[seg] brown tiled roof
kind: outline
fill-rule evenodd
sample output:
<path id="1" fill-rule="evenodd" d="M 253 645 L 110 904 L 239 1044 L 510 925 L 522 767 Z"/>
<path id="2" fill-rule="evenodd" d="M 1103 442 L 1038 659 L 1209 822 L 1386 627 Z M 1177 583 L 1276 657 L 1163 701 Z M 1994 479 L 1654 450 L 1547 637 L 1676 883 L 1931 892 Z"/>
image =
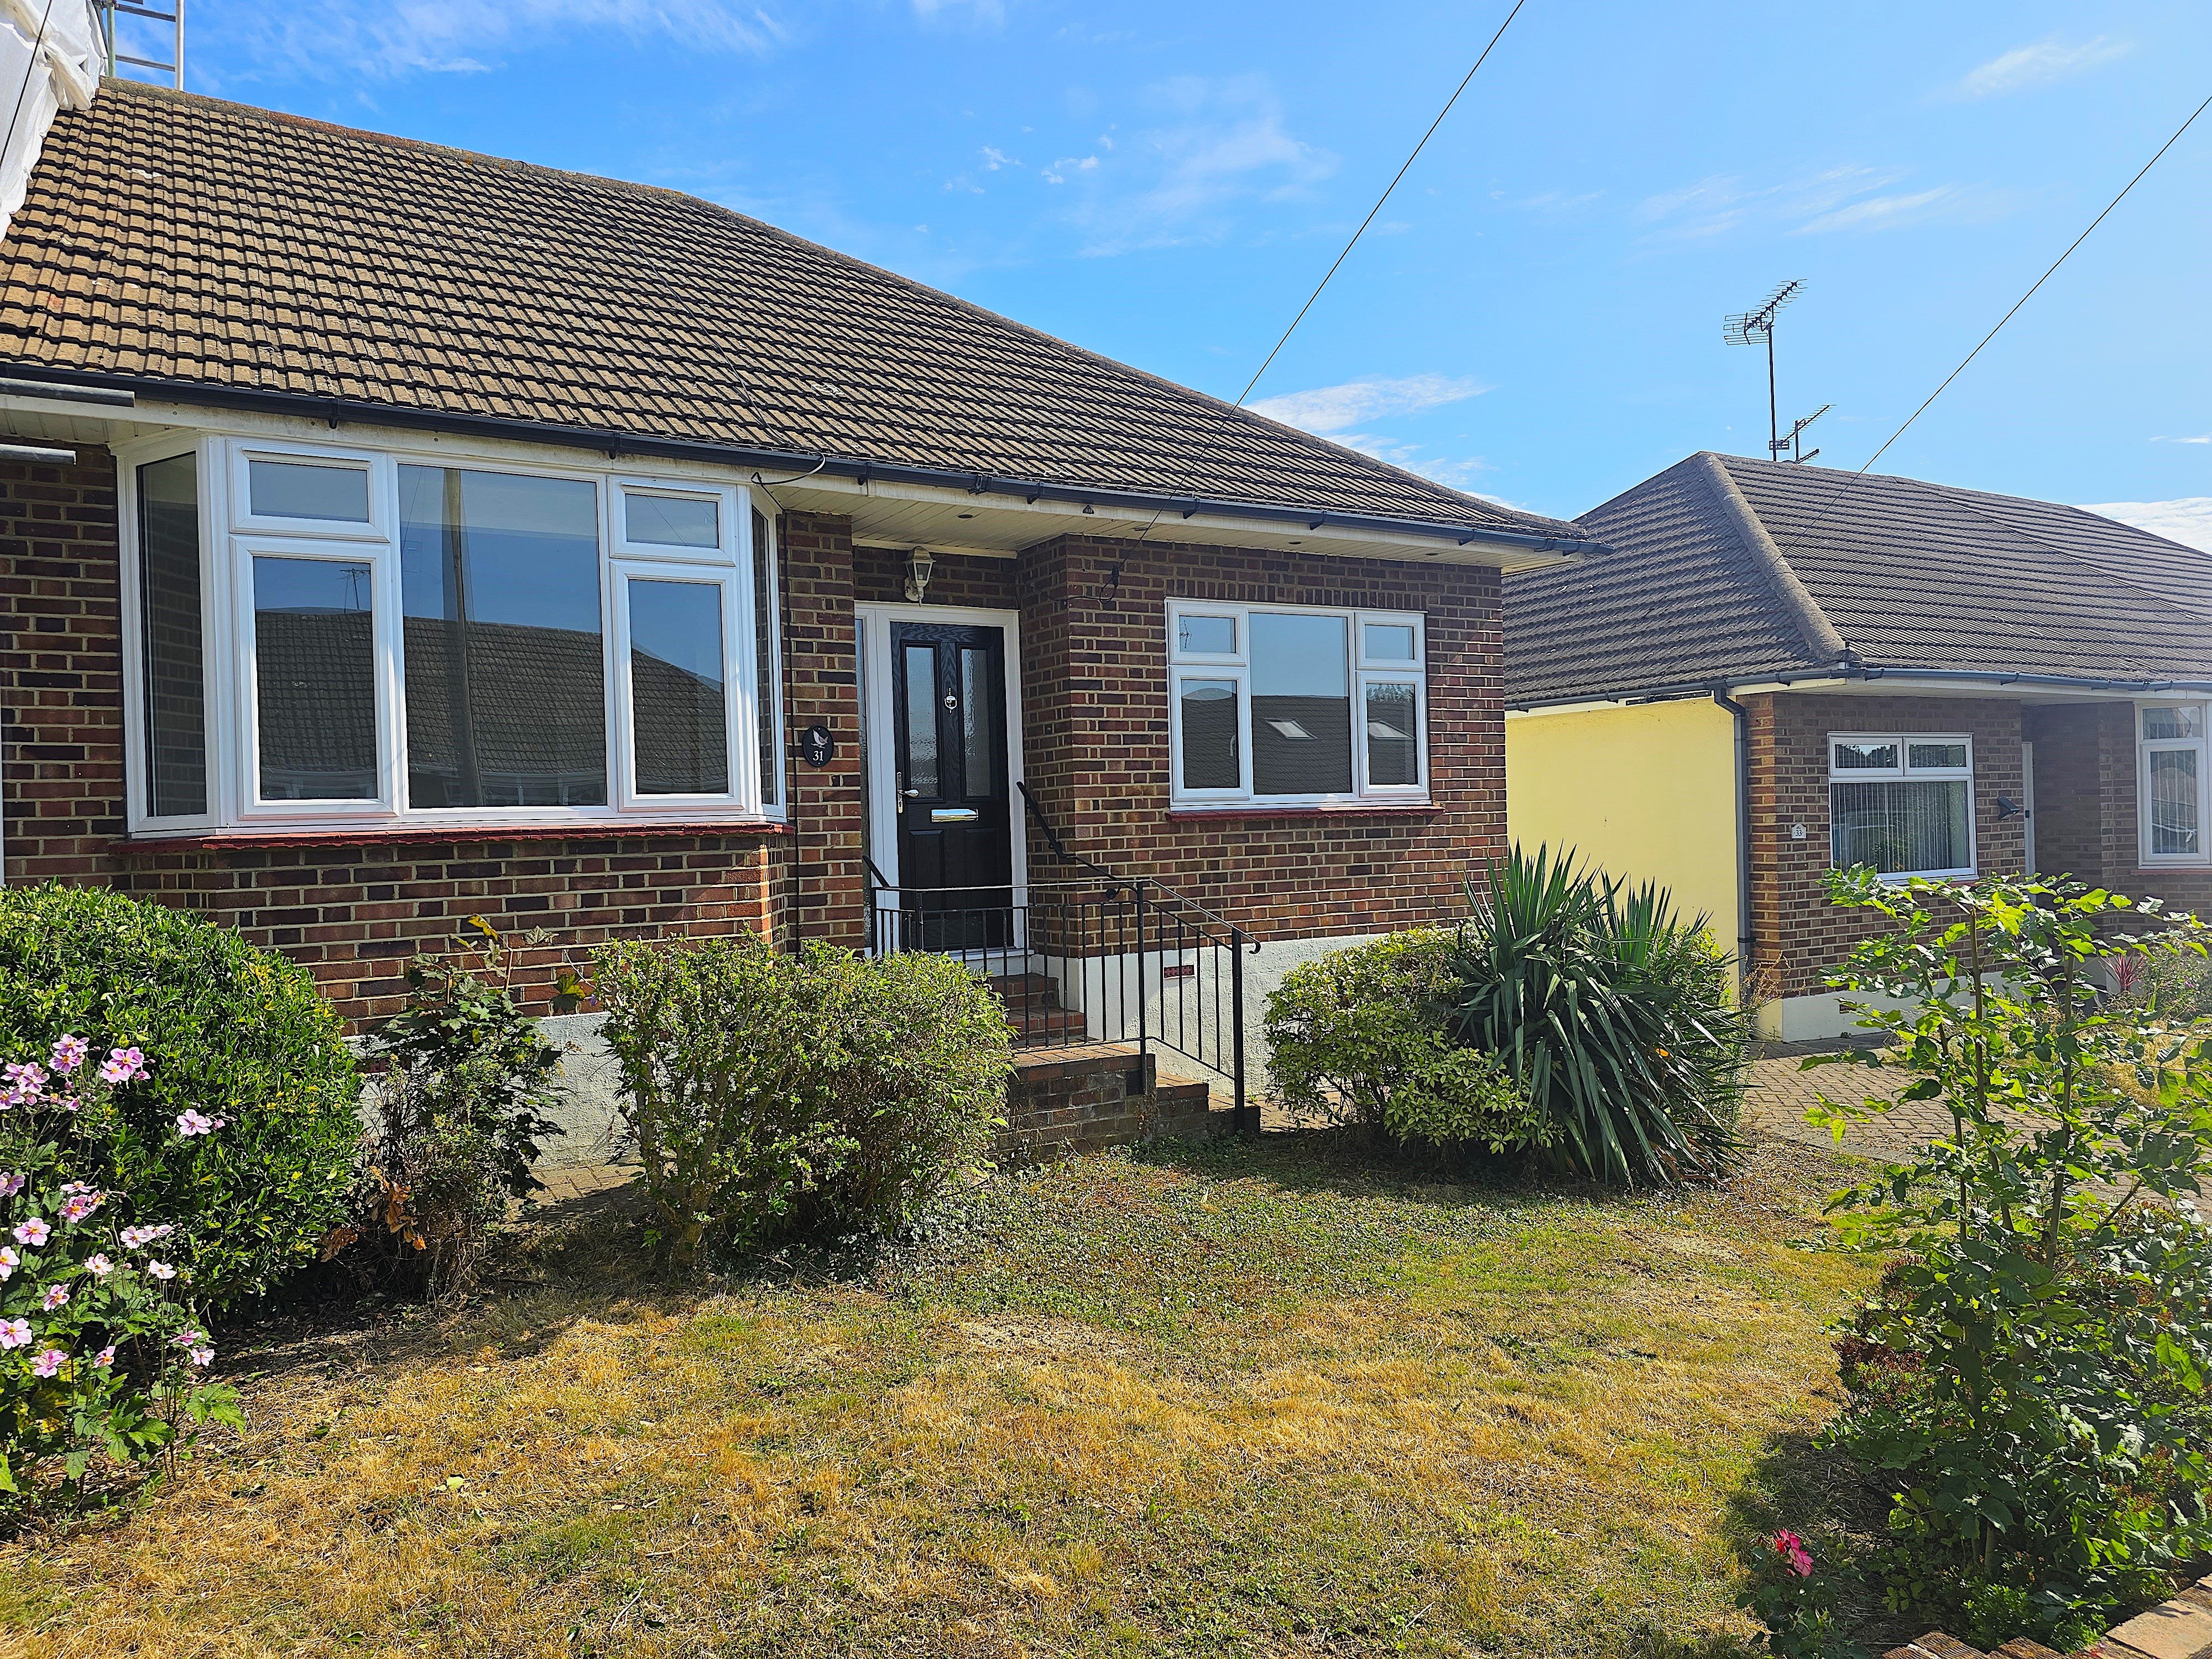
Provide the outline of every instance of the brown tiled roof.
<path id="1" fill-rule="evenodd" d="M 331 398 L 422 414 L 524 421 L 660 440 L 737 446 L 1051 483 L 1456 523 L 1549 537 L 1568 526 L 1484 501 L 1091 353 L 708 202 L 671 191 L 473 155 L 131 83 L 109 82 L 89 110 L 60 114 L 1 252 L 0 356 L 22 367 Z"/>
<path id="2" fill-rule="evenodd" d="M 1522 704 L 1834 670 L 1840 660 L 1855 669 L 2033 675 L 2123 682 L 2212 678 L 2212 556 L 2075 507 L 1893 477 L 1704 453 L 1691 457 L 1583 516 L 1577 526 L 1608 547 L 1577 564 L 1508 577 L 1505 587 L 1508 701 Z"/>

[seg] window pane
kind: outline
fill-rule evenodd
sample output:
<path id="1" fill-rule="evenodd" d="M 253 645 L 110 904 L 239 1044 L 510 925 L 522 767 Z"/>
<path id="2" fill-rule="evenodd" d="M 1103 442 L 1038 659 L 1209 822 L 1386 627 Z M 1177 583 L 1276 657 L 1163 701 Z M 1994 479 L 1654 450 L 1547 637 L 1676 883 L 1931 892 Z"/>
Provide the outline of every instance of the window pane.
<path id="1" fill-rule="evenodd" d="M 1948 742 L 1934 743 L 1912 742 L 1908 744 L 1908 766 L 1912 769 L 1965 769 L 1968 764 L 1968 745 L 1963 742 Z"/>
<path id="2" fill-rule="evenodd" d="M 633 731 L 639 794 L 722 795 L 730 792 L 727 714 L 720 588 L 708 584 L 633 579 L 629 586 Z"/>
<path id="3" fill-rule="evenodd" d="M 249 459 L 250 510 L 256 516 L 368 524 L 370 519 L 368 471 L 357 466 Z"/>
<path id="4" fill-rule="evenodd" d="M 203 659 L 201 572 L 196 456 L 186 454 L 138 468 L 141 623 L 149 814 L 155 816 L 202 813 L 207 808 L 204 677 Z"/>
<path id="5" fill-rule="evenodd" d="M 1417 690 L 1412 684 L 1370 684 L 1366 690 L 1365 714 L 1370 785 L 1418 785 L 1420 781 L 1418 749 Z"/>
<path id="6" fill-rule="evenodd" d="M 994 694 L 988 651 L 964 647 L 961 651 L 961 706 L 965 793 L 969 799 L 996 795 L 999 745 L 996 738 L 994 711 L 999 700 Z"/>
<path id="7" fill-rule="evenodd" d="M 2142 711 L 2142 737 L 2146 739 L 2193 738 L 2202 734 L 2203 710 L 2200 706 L 2185 706 L 2147 708 Z"/>
<path id="8" fill-rule="evenodd" d="M 1179 620 L 1178 649 L 1182 653 L 1216 655 L 1233 655 L 1236 652 L 1236 624 L 1234 617 L 1184 614 Z"/>
<path id="9" fill-rule="evenodd" d="M 405 465 L 399 471 L 408 804 L 414 808 L 605 805 L 608 799 L 597 489 L 588 482 Z"/>
<path id="10" fill-rule="evenodd" d="M 1898 745 L 1893 742 L 1860 741 L 1856 742 L 1837 742 L 1832 744 L 1832 769 L 1837 771 L 1881 769 L 1894 770 L 1899 767 Z"/>
<path id="11" fill-rule="evenodd" d="M 904 650 L 905 725 L 902 757 L 906 766 L 906 789 L 923 799 L 939 799 L 936 708 L 935 649 L 929 645 L 909 645 Z"/>
<path id="12" fill-rule="evenodd" d="M 757 679 L 757 720 L 760 773 L 763 805 L 773 807 L 780 804 L 782 752 L 777 699 L 780 672 L 775 623 L 779 612 L 774 556 L 769 529 L 763 514 L 756 510 L 751 513 L 755 608 L 754 617 Z"/>
<path id="13" fill-rule="evenodd" d="M 368 799 L 376 797 L 377 745 L 371 568 L 366 563 L 257 556 L 252 561 L 260 794 L 264 800 Z"/>
<path id="14" fill-rule="evenodd" d="M 631 543 L 693 548 L 716 548 L 720 546 L 719 502 L 714 499 L 655 495 L 625 491 L 624 495 L 625 537 Z"/>
<path id="15" fill-rule="evenodd" d="M 1368 624 L 1364 629 L 1364 654 L 1370 662 L 1410 663 L 1415 660 L 1416 629 L 1410 624 Z"/>
<path id="16" fill-rule="evenodd" d="M 1180 685 L 1182 787 L 1188 789 L 1229 789 L 1239 787 L 1242 782 L 1238 750 L 1239 712 L 1236 682 L 1185 678 Z"/>
<path id="17" fill-rule="evenodd" d="M 1352 744 L 1347 623 L 1337 617 L 1255 612 L 1249 617 L 1253 707 L 1253 790 L 1259 795 L 1348 794 L 1352 787 Z"/>
<path id="18" fill-rule="evenodd" d="M 2154 854 L 2194 855 L 2203 851 L 2202 828 L 2199 818 L 2198 753 L 2193 750 L 2154 751 L 2148 755 L 2150 826 L 2150 850 Z"/>
<path id="19" fill-rule="evenodd" d="M 1971 865 L 1968 781 L 1891 781 L 1832 784 L 1832 856 L 1838 868 L 1867 865 L 1883 873 L 1913 873 L 1965 869 Z"/>

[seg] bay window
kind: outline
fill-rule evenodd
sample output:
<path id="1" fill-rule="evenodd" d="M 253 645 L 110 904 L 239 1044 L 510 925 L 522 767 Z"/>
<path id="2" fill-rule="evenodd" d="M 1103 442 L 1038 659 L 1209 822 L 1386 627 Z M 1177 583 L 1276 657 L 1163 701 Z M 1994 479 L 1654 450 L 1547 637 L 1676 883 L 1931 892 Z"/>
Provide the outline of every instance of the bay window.
<path id="1" fill-rule="evenodd" d="M 1831 734 L 1828 738 L 1832 859 L 1836 868 L 1869 866 L 1884 876 L 1972 876 L 1975 868 L 1972 793 L 1972 739 L 1964 734 Z"/>
<path id="2" fill-rule="evenodd" d="M 2141 705 L 2136 708 L 2141 856 L 2144 864 L 2203 864 L 2208 862 L 2207 818 L 2212 818 L 2212 767 L 2208 767 L 2207 705 L 2201 703 Z"/>
<path id="3" fill-rule="evenodd" d="M 775 556 L 769 521 L 742 489 L 724 483 L 212 438 L 179 453 L 131 455 L 130 683 L 132 825 L 144 831 L 394 824 L 458 827 L 735 817 L 779 813 L 782 793 Z"/>
<path id="4" fill-rule="evenodd" d="M 1425 795 L 1424 625 L 1419 615 L 1285 606 L 1236 605 L 1179 599 L 1170 603 L 1168 617 L 1173 799 L 1191 805 L 1258 802 L 1290 805 L 1421 799 Z"/>

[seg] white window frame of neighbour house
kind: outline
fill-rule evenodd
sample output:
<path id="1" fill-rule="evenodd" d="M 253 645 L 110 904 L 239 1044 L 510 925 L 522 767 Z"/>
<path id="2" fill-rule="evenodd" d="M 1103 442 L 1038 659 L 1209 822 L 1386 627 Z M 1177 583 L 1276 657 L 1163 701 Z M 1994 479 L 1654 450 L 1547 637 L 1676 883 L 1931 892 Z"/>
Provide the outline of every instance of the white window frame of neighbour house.
<path id="1" fill-rule="evenodd" d="M 2139 857 L 2143 866 L 2206 866 L 2212 864 L 2212 703 L 2183 699 L 2154 699 L 2137 702 L 2133 710 L 2137 757 Z M 2151 797 L 2152 757 L 2169 753 L 2185 753 L 2194 757 L 2197 789 L 2197 848 L 2187 852 L 2155 851 Z M 2154 738 L 2146 734 L 2150 714 L 2158 710 L 2177 710 L 2195 726 L 2193 736 Z"/>
<path id="2" fill-rule="evenodd" d="M 1882 880 L 1901 882 L 1917 877 L 1933 878 L 1972 878 L 1978 868 L 1978 826 L 1974 795 L 1973 738 L 1968 732 L 1834 732 L 1827 734 L 1831 862 L 1834 863 L 1835 787 L 1839 784 L 1965 781 L 1966 863 L 1958 866 L 1880 872 Z M 1881 768 L 1838 768 L 1836 759 L 1838 746 L 1846 744 L 1897 745 L 1897 764 Z M 1965 765 L 1954 767 L 1913 765 L 1911 758 L 1915 745 L 1963 745 L 1967 754 Z"/>
<path id="3" fill-rule="evenodd" d="M 1192 808 L 1289 808 L 1359 805 L 1425 804 L 1430 798 L 1425 618 L 1420 613 L 1288 605 L 1224 603 L 1177 598 L 1167 603 L 1167 672 L 1170 736 L 1171 805 Z M 1310 794 L 1261 794 L 1253 783 L 1252 619 L 1256 614 L 1340 618 L 1347 630 L 1347 673 L 1352 744 L 1352 788 L 1348 792 Z M 1226 681 L 1236 686 L 1239 779 L 1234 787 L 1194 788 L 1185 785 L 1182 686 L 1186 681 Z M 1414 693 L 1416 781 L 1409 784 L 1371 783 L 1366 708 L 1371 686 L 1409 685 Z M 1184 647 L 1185 619 L 1224 619 L 1233 626 L 1232 649 L 1223 653 Z M 1368 654 L 1369 628 L 1410 628 L 1413 640 L 1412 660 L 1384 660 Z"/>
<path id="4" fill-rule="evenodd" d="M 513 450 L 449 441 L 369 447 L 230 436 L 171 437 L 118 447 L 120 526 L 123 545 L 128 825 L 135 836 L 386 829 L 575 829 L 651 823 L 711 825 L 781 820 L 784 788 L 774 513 L 763 511 L 770 545 L 755 550 L 753 492 L 719 478 L 658 476 L 517 458 Z M 400 575 L 399 469 L 406 465 L 590 483 L 594 488 L 598 579 L 608 774 L 605 805 L 416 806 L 408 802 L 404 626 Z M 261 799 L 252 560 L 258 555 L 366 564 L 371 571 L 376 753 L 374 793 L 347 801 Z M 627 582 L 638 578 L 697 583 L 712 590 L 721 615 L 730 788 L 713 795 L 640 795 L 630 738 Z M 157 816 L 151 811 L 138 469 L 187 454 L 197 459 L 201 672 L 207 811 Z M 369 486 L 368 520 L 283 518 L 253 512 L 251 464 L 257 459 L 361 470 Z M 718 533 L 712 547 L 629 540 L 625 503 L 632 493 L 714 503 Z M 770 592 L 757 594 L 757 572 L 766 572 Z"/>

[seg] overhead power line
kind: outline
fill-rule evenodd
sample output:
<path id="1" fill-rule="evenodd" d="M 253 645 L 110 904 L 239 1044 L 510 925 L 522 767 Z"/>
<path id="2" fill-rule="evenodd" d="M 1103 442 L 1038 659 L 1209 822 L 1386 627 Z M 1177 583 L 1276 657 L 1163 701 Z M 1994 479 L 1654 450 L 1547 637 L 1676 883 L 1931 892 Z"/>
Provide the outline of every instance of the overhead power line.
<path id="1" fill-rule="evenodd" d="M 1461 96 L 1519 12 L 1526 0 L 1516 0 L 1512 9 L 1468 71 L 1335 259 L 1236 400 L 1242 405 L 1325 289 Z"/>
<path id="2" fill-rule="evenodd" d="M 1964 371 L 2013 317 L 2103 222 L 2212 104 L 2212 97 L 2207 97 L 2101 211 L 1961 362 L 1857 471 L 1863 475 L 1904 433 Z"/>

